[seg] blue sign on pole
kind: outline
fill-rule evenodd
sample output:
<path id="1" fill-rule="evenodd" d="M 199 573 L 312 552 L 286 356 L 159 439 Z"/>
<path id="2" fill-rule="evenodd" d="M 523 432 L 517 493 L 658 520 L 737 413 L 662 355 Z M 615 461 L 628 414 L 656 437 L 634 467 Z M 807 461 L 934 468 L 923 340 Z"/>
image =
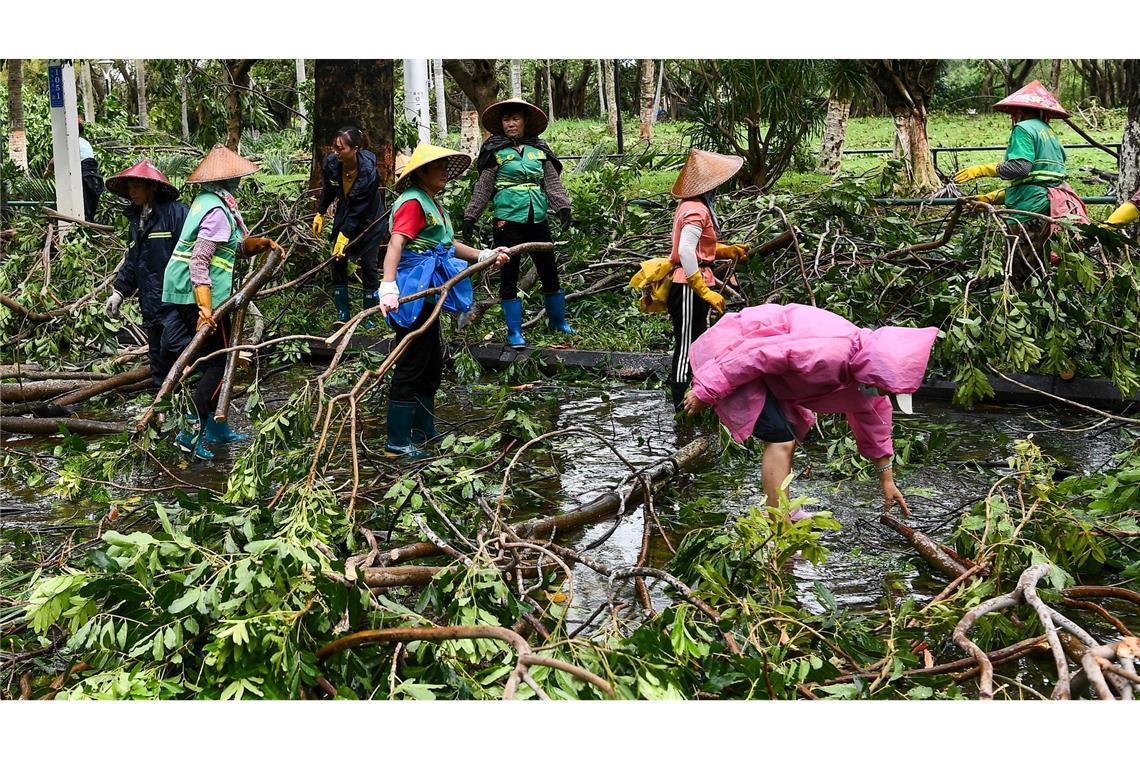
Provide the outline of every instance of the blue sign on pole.
<path id="1" fill-rule="evenodd" d="M 55 108 L 64 106 L 64 93 L 62 65 L 51 65 L 48 70 L 49 94 L 50 107 Z"/>

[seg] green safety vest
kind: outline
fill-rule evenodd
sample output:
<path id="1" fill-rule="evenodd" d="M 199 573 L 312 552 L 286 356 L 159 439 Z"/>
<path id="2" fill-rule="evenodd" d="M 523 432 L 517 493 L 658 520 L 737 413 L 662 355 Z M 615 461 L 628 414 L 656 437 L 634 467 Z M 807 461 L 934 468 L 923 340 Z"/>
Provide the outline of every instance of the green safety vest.
<path id="1" fill-rule="evenodd" d="M 531 212 L 533 208 L 533 222 L 538 223 L 546 219 L 548 208 L 548 200 L 542 186 L 544 175 L 543 161 L 547 159 L 546 152 L 537 147 L 522 144 L 519 151 L 512 147 L 505 147 L 496 152 L 495 156 L 498 167 L 495 186 L 496 192 L 493 198 L 495 219 L 526 223 L 531 220 Z"/>
<path id="2" fill-rule="evenodd" d="M 425 214 L 426 225 L 415 238 L 406 244 L 406 249 L 420 253 L 430 251 L 442 245 L 446 248 L 451 246 L 454 239 L 453 228 L 448 214 L 424 191 L 418 187 L 412 185 L 398 197 L 392 208 L 389 223 L 389 229 L 393 229 L 395 214 L 408 201 L 417 201 Z"/>
<path id="3" fill-rule="evenodd" d="M 1015 125 L 1005 157 L 1006 161 L 1025 158 L 1033 163 L 1029 176 L 1012 182 L 1006 191 L 1005 205 L 1009 208 L 1047 214 L 1049 210 L 1048 188 L 1060 186 L 1067 179 L 1065 151 L 1059 140 L 1046 123 L 1038 119 L 1027 119 Z"/>
<path id="4" fill-rule="evenodd" d="M 180 236 L 165 270 L 162 297 L 164 302 L 178 304 L 195 304 L 189 264 L 201 223 L 206 214 L 216 208 L 222 208 L 231 227 L 230 241 L 218 245 L 210 262 L 209 270 L 211 285 L 212 306 L 215 308 L 231 294 L 236 252 L 243 239 L 243 233 L 235 218 L 221 197 L 214 193 L 206 191 L 196 196 L 192 203 Z"/>

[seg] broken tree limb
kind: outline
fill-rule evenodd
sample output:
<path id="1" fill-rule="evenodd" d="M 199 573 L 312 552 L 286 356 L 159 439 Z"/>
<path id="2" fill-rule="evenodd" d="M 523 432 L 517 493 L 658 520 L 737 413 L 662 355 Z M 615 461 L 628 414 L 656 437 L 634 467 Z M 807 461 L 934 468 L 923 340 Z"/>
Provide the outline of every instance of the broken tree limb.
<path id="1" fill-rule="evenodd" d="M 930 565 L 953 580 L 968 574 L 971 568 L 954 558 L 938 543 L 920 531 L 911 528 L 889 514 L 885 513 L 880 515 L 880 523 L 891 528 L 901 535 Z"/>
<path id="2" fill-rule="evenodd" d="M 511 528 L 521 537 L 532 539 L 548 538 L 583 525 L 594 523 L 616 512 L 624 502 L 627 506 L 644 498 L 642 478 L 638 478 L 619 489 L 606 492 L 582 507 L 550 517 L 533 519 L 513 524 Z M 652 484 L 661 482 L 693 467 L 709 450 L 712 444 L 711 439 L 702 437 L 681 448 L 672 456 L 660 460 L 641 471 L 644 478 Z M 381 564 L 388 565 L 441 554 L 440 550 L 428 541 L 392 549 L 382 553 L 380 559 Z"/>
<path id="3" fill-rule="evenodd" d="M 59 435 L 61 426 L 71 433 L 79 435 L 92 435 L 117 434 L 125 431 L 128 427 L 123 423 L 81 419 L 50 419 L 19 417 L 0 417 L 0 434 Z"/>
<path id="4" fill-rule="evenodd" d="M 27 381 L 64 380 L 77 382 L 106 379 L 112 375 L 106 373 L 63 370 L 45 370 L 34 364 L 23 365 L 19 364 L 10 364 L 8 365 L 0 365 L 0 380 L 17 379 Z"/>
<path id="5" fill-rule="evenodd" d="M 215 320 L 222 319 L 233 310 L 247 303 L 274 274 L 286 257 L 283 250 L 278 247 L 269 250 L 257 271 L 246 280 L 241 289 L 222 302 L 213 312 Z M 200 328 L 172 366 L 152 403 L 144 413 L 135 427 L 136 432 L 140 432 L 148 426 L 153 418 L 156 404 L 167 396 L 181 380 L 186 369 L 214 328 L 205 324 Z"/>
<path id="6" fill-rule="evenodd" d="M 234 382 L 239 361 L 239 352 L 234 351 L 227 354 L 226 362 L 214 414 L 215 421 L 222 422 L 226 421 L 234 388 Z M 240 344 L 244 328 L 244 324 L 247 311 L 252 302 L 248 302 L 237 308 L 231 323 L 230 336 L 235 343 Z"/>
<path id="7" fill-rule="evenodd" d="M 934 240 L 909 246 L 885 254 L 880 258 L 888 258 L 933 250 L 944 246 L 949 242 L 956 228 L 965 205 L 961 201 L 956 204 L 947 218 L 942 236 Z"/>
<path id="8" fill-rule="evenodd" d="M 1062 120 L 1067 124 L 1089 143 L 1107 153 L 1119 162 L 1119 154 L 1114 150 L 1096 140 L 1075 123 L 1072 118 Z"/>
<path id="9" fill-rule="evenodd" d="M 86 385 L 88 381 L 64 380 L 43 380 L 39 381 L 8 383 L 0 384 L 0 403 L 23 403 L 51 398 L 57 396 L 74 391 Z"/>
<path id="10" fill-rule="evenodd" d="M 150 369 L 148 364 L 142 367 L 112 376 L 104 380 L 98 381 L 52 400 L 52 405 L 61 407 L 80 403 L 106 392 L 125 386 L 144 381 L 150 379 Z"/>

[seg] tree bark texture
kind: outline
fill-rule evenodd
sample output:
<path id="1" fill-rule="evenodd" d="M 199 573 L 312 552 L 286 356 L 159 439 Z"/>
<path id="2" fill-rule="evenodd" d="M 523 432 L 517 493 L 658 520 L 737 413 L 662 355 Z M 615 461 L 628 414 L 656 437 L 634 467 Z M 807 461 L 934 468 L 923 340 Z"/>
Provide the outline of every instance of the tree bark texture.
<path id="1" fill-rule="evenodd" d="M 651 141 L 652 137 L 654 117 L 654 90 L 655 68 L 653 59 L 642 59 L 640 63 L 640 109 L 641 115 L 639 136 L 642 140 Z"/>
<path id="2" fill-rule="evenodd" d="M 496 73 L 497 59 L 445 59 L 443 65 L 446 73 L 450 75 L 462 92 L 473 102 L 480 113 L 499 98 L 500 84 Z"/>
<path id="3" fill-rule="evenodd" d="M 229 86 L 225 101 L 227 114 L 227 135 L 226 146 L 231 150 L 238 152 L 243 125 L 243 112 L 244 96 L 250 86 L 249 72 L 256 59 L 225 59 L 223 63 L 226 73 L 226 81 Z"/>
<path id="4" fill-rule="evenodd" d="M 550 72 L 553 101 L 557 106 L 559 114 L 564 118 L 580 118 L 585 116 L 587 95 L 591 78 L 595 69 L 594 60 L 580 60 L 581 68 L 576 77 L 571 78 L 570 61 L 562 60 L 553 65 Z M 552 121 L 554 114 L 550 114 Z"/>
<path id="5" fill-rule="evenodd" d="M 180 113 L 181 125 L 181 132 L 183 140 L 189 141 L 190 135 L 188 108 L 189 99 L 187 81 L 190 73 L 188 68 L 187 71 L 179 74 Z"/>
<path id="6" fill-rule="evenodd" d="M 479 122 L 479 113 L 472 105 L 471 99 L 464 95 L 462 99 L 462 108 L 460 114 L 460 150 L 473 158 L 477 157 L 481 143 L 481 132 Z"/>
<path id="7" fill-rule="evenodd" d="M 445 144 L 448 137 L 448 131 L 446 107 L 445 78 L 442 59 L 432 59 L 435 94 L 437 134 L 440 144 Z"/>
<path id="8" fill-rule="evenodd" d="M 1128 110 L 1120 152 L 1120 169 L 1117 188 L 1117 198 L 1123 200 L 1131 197 L 1140 187 L 1140 59 L 1130 59 L 1124 62 L 1125 74 L 1126 103 Z"/>
<path id="9" fill-rule="evenodd" d="M 313 132 L 313 149 L 310 182 L 310 188 L 319 188 L 321 162 L 331 150 L 336 131 L 345 125 L 355 125 L 366 131 L 376 155 L 381 184 L 387 186 L 391 184 L 394 167 L 394 64 L 392 59 L 317 59 L 314 66 L 315 93 L 312 118 Z"/>
<path id="10" fill-rule="evenodd" d="M 840 170 L 846 131 L 851 111 L 851 100 L 832 96 L 828 102 L 828 110 L 821 145 L 819 171 L 831 175 L 837 174 Z"/>
<path id="11" fill-rule="evenodd" d="M 7 59 L 6 65 L 7 71 L 8 129 L 8 152 L 10 160 L 26 173 L 28 169 L 27 148 L 22 92 L 23 82 L 23 68 L 21 59 Z"/>
<path id="12" fill-rule="evenodd" d="M 617 136 L 617 123 L 618 105 L 616 101 L 615 68 L 612 59 L 603 59 L 602 66 L 604 75 L 608 130 L 611 136 Z"/>
<path id="13" fill-rule="evenodd" d="M 307 120 L 308 118 L 304 97 L 302 92 L 302 88 L 307 79 L 305 64 L 305 59 L 301 58 L 297 58 L 295 62 L 296 74 L 296 80 L 298 92 L 297 97 L 297 110 L 299 115 L 302 120 Z"/>
<path id="14" fill-rule="evenodd" d="M 149 129 L 149 120 L 147 96 L 146 83 L 146 71 L 144 59 L 134 59 L 134 66 L 136 74 L 137 104 L 139 119 L 139 126 L 144 129 Z"/>
<path id="15" fill-rule="evenodd" d="M 927 104 L 933 91 L 940 61 L 933 59 L 881 59 L 866 61 L 868 74 L 884 98 L 893 118 L 896 129 L 895 156 L 903 161 L 906 168 L 911 193 L 919 195 L 935 192 L 941 184 L 936 173 L 926 131 L 927 117 Z"/>
<path id="16" fill-rule="evenodd" d="M 94 123 L 96 114 L 93 91 L 91 67 L 90 61 L 84 60 L 78 70 L 83 103 L 84 118 L 85 122 Z"/>
<path id="17" fill-rule="evenodd" d="M 554 104 L 554 100 L 552 74 L 552 62 L 547 58 L 545 68 L 545 75 L 547 94 L 547 115 L 551 123 L 555 120 Z"/>
<path id="18" fill-rule="evenodd" d="M 522 98 L 521 70 L 522 64 L 520 59 L 510 59 L 510 88 L 512 98 Z"/>

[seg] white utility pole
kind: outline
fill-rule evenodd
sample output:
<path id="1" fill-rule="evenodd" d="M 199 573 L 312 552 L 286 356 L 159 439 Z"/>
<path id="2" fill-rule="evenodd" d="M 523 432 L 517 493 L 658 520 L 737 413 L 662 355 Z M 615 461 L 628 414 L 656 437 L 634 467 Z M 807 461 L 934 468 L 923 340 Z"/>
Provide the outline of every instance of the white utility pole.
<path id="1" fill-rule="evenodd" d="M 300 91 L 306 80 L 305 62 L 303 58 L 298 58 L 296 61 L 296 77 L 298 92 L 297 110 L 302 120 L 308 119 L 303 96 Z"/>
<path id="2" fill-rule="evenodd" d="M 74 67 L 71 60 L 54 60 L 49 62 L 48 75 L 56 196 L 56 208 L 59 213 L 81 219 L 85 218 L 79 150 L 78 114 Z M 61 222 L 60 231 L 62 235 L 70 225 Z"/>
<path id="3" fill-rule="evenodd" d="M 444 85 L 444 71 L 442 59 L 433 59 L 433 64 L 436 110 L 436 116 L 438 139 L 440 144 L 446 143 L 448 136 L 448 130 L 446 110 L 446 99 Z"/>
<path id="4" fill-rule="evenodd" d="M 405 110 L 405 118 L 409 123 L 416 124 L 418 131 L 419 142 L 423 143 L 430 142 L 430 129 L 431 125 L 428 92 L 428 66 L 427 59 L 404 59 Z"/>

